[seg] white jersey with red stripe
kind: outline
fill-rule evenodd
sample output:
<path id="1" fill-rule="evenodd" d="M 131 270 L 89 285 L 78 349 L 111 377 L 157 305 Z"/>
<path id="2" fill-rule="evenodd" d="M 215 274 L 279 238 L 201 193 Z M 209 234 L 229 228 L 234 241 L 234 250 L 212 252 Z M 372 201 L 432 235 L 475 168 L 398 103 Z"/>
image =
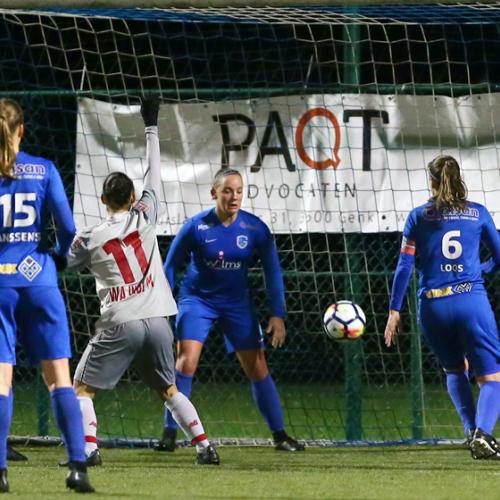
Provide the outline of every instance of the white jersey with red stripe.
<path id="1" fill-rule="evenodd" d="M 68 256 L 68 268 L 73 269 L 82 269 L 87 267 L 95 277 L 97 294 L 100 300 L 100 317 L 96 323 L 96 331 L 107 329 L 128 321 L 175 315 L 177 308 L 164 272 L 155 230 L 158 211 L 158 202 L 154 191 L 146 189 L 141 198 L 129 211 L 110 214 L 107 219 L 99 224 L 78 233 L 74 241 Z"/>

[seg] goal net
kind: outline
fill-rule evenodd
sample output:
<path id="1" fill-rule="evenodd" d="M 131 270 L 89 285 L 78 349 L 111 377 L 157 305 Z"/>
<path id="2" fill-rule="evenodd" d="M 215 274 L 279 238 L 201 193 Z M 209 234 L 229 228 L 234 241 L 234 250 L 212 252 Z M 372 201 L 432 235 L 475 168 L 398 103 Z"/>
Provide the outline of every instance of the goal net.
<path id="1" fill-rule="evenodd" d="M 322 445 L 346 441 L 378 442 L 453 439 L 462 437 L 461 425 L 445 392 L 442 371 L 420 337 L 416 317 L 415 280 L 410 288 L 404 310 L 404 331 L 396 348 L 386 349 L 383 340 L 392 276 L 399 252 L 401 232 L 408 210 L 429 198 L 426 163 L 443 152 L 455 156 L 463 168 L 471 199 L 487 205 L 500 228 L 500 187 L 498 133 L 500 118 L 500 7 L 493 3 L 457 5 L 273 8 L 72 9 L 0 10 L 0 33 L 2 38 L 1 95 L 17 98 L 26 110 L 26 151 L 52 159 L 58 165 L 79 227 L 94 223 L 105 215 L 99 200 L 102 181 L 111 170 L 125 171 L 141 189 L 145 153 L 142 123 L 137 105 L 144 92 L 156 92 L 161 98 L 160 124 L 164 215 L 158 233 L 163 256 L 185 219 L 210 205 L 210 177 L 223 165 L 241 170 L 246 184 L 243 208 L 263 218 L 275 236 L 285 277 L 288 333 L 285 348 L 267 351 L 270 369 L 278 385 L 290 434 Z M 193 387 L 193 397 L 209 435 L 239 442 L 266 442 L 270 434 L 252 402 L 250 388 L 235 359 L 225 352 L 222 336 L 216 327 L 206 344 Z M 119 442 L 148 443 L 162 433 L 162 405 L 141 383 L 132 369 L 114 391 L 99 393 L 96 400 L 100 437 Z M 57 435 L 38 372 L 19 354 L 15 383 L 15 411 L 12 433 L 19 436 Z M 93 331 L 99 308 L 92 276 L 67 272 L 61 276 L 73 337 L 74 367 Z M 336 343 L 323 335 L 322 316 L 329 303 L 344 299 L 355 300 L 367 314 L 367 328 L 362 340 L 347 344 Z M 262 274 L 257 262 L 250 272 L 254 296 L 263 323 L 269 314 Z M 498 278 L 486 282 L 498 312 Z"/>

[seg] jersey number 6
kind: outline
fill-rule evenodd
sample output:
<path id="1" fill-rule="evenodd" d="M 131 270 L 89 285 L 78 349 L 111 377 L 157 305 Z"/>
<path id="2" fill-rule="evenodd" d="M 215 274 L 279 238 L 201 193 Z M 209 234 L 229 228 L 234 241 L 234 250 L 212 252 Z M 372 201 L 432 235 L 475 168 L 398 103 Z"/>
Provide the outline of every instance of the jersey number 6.
<path id="1" fill-rule="evenodd" d="M 121 245 L 130 246 L 134 249 L 134 253 L 143 275 L 146 273 L 148 267 L 148 263 L 138 231 L 134 231 L 126 236 L 123 240 L 115 238 L 106 242 L 103 246 L 103 250 L 108 254 L 112 254 L 114 258 L 125 283 L 128 284 L 133 283 L 136 281 L 126 255 Z"/>
<path id="2" fill-rule="evenodd" d="M 452 238 L 460 238 L 461 234 L 460 230 L 453 230 L 445 233 L 442 239 L 442 253 L 445 258 L 452 260 L 458 259 L 462 254 L 463 249 L 462 245 L 458 240 Z"/>

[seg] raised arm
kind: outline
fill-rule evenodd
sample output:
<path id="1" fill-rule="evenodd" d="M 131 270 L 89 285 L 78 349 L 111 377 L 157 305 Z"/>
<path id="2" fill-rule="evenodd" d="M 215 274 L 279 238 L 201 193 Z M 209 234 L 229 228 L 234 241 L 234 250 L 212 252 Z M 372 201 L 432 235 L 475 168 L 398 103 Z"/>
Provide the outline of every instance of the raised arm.
<path id="1" fill-rule="evenodd" d="M 143 100 L 141 104 L 141 114 L 145 125 L 147 168 L 144 179 L 144 189 L 153 190 L 158 198 L 161 191 L 160 158 L 160 150 L 158 130 L 159 99 L 151 97 Z"/>

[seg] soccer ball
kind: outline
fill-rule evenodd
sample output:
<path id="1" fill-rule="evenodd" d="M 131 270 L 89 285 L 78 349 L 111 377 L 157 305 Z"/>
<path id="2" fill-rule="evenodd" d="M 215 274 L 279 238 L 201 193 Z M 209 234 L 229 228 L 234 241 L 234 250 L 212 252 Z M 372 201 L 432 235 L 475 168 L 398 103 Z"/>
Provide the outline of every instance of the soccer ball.
<path id="1" fill-rule="evenodd" d="M 360 306 L 348 300 L 342 300 L 331 305 L 326 309 L 323 320 L 325 332 L 328 337 L 338 341 L 352 341 L 361 337 L 364 333 L 366 322 L 366 318 L 364 313 Z"/>

